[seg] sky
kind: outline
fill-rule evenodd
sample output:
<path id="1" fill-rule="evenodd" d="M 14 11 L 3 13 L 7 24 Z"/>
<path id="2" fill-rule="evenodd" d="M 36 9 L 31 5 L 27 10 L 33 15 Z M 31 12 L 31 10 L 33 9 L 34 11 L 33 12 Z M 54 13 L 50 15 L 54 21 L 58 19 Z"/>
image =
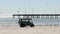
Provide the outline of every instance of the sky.
<path id="1" fill-rule="evenodd" d="M 45 14 L 60 14 L 60 0 L 0 0 L 0 17 L 12 17 L 12 14 L 20 13 L 18 14 L 24 13 L 28 13 L 26 14 L 30 13 L 34 13 Z"/>

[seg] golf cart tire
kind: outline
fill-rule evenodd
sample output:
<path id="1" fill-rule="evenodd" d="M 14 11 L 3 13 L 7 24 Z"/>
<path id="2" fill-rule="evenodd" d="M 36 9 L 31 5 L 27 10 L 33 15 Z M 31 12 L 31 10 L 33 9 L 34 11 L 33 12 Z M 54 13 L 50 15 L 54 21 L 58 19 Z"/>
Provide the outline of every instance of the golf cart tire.
<path id="1" fill-rule="evenodd" d="M 34 27 L 34 25 L 35 24 L 31 23 L 30 27 Z"/>
<path id="2" fill-rule="evenodd" d="M 25 27 L 25 24 L 22 24 L 21 22 L 20 27 Z"/>

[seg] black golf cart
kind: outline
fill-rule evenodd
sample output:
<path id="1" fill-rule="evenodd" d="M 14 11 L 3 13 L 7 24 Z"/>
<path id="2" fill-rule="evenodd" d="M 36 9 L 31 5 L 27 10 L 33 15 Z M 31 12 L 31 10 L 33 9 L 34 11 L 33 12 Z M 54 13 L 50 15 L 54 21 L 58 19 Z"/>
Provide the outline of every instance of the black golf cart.
<path id="1" fill-rule="evenodd" d="M 31 26 L 29 27 L 34 27 L 34 25 L 31 18 L 19 18 L 19 19 L 18 23 L 20 27 Z"/>

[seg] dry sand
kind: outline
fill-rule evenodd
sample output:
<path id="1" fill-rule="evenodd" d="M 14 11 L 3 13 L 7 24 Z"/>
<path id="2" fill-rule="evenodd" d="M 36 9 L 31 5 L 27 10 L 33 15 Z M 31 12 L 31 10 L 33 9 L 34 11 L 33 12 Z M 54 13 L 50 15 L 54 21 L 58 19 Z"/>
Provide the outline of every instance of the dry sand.
<path id="1" fill-rule="evenodd" d="M 22 28 L 18 26 L 14 26 L 12 27 L 0 27 L 0 34 L 60 34 L 60 26 L 51 26 L 53 27 L 49 26 L 40 26 L 30 27 L 26 27 Z"/>

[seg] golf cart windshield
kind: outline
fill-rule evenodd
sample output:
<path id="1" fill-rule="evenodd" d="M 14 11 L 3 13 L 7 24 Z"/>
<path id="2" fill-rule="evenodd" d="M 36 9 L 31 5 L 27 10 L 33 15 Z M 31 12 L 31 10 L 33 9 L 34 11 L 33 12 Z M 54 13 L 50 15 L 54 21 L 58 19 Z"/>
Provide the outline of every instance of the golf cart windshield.
<path id="1" fill-rule="evenodd" d="M 28 21 L 32 22 L 32 19 L 30 18 L 20 18 L 19 21 L 22 21 L 20 20 L 24 21 Z"/>

